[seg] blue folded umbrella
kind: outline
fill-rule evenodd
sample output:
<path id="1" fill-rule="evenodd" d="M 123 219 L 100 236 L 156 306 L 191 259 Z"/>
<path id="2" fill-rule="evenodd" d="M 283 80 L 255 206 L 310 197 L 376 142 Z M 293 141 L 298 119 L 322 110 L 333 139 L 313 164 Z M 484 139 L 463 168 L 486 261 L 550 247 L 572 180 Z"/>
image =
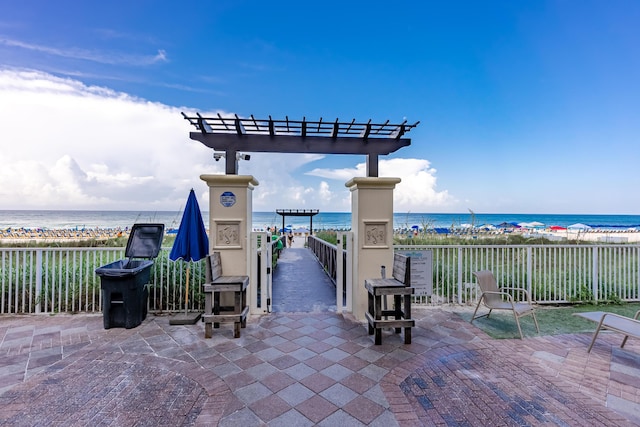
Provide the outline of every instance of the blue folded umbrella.
<path id="1" fill-rule="evenodd" d="M 191 189 L 183 215 L 169 258 L 174 261 L 181 259 L 189 262 L 186 273 L 185 290 L 185 314 L 187 313 L 188 307 L 190 262 L 199 260 L 205 257 L 208 253 L 208 239 L 197 200 L 193 189 Z"/>
<path id="2" fill-rule="evenodd" d="M 183 215 L 169 258 L 174 261 L 180 259 L 184 261 L 197 261 L 203 258 L 208 254 L 209 246 L 208 236 L 206 232 L 198 203 L 193 189 L 191 189 Z"/>

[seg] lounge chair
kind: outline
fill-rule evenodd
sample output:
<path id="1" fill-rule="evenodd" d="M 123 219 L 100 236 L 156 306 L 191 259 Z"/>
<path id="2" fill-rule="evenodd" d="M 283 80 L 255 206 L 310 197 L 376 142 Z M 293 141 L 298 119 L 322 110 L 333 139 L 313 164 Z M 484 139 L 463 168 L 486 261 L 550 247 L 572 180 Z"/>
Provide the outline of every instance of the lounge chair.
<path id="1" fill-rule="evenodd" d="M 523 335 L 520 324 L 519 318 L 531 314 L 533 318 L 538 333 L 540 333 L 534 307 L 529 292 L 522 288 L 512 287 L 504 287 L 498 288 L 495 278 L 492 272 L 488 270 L 485 270 L 472 273 L 476 277 L 481 290 L 481 295 L 471 320 L 471 324 L 477 318 L 485 316 L 489 317 L 492 310 L 512 310 L 520 335 L 523 340 Z M 524 293 L 526 300 L 525 302 L 518 302 L 514 300 L 513 293 L 517 294 Z M 486 314 L 476 315 L 481 303 L 490 311 Z M 512 292 L 506 292 L 507 290 Z"/>
<path id="2" fill-rule="evenodd" d="M 637 319 L 640 317 L 640 309 L 632 319 L 624 316 L 613 313 L 597 311 L 593 312 L 574 313 L 573 315 L 598 323 L 587 352 L 590 352 L 601 330 L 609 330 L 620 333 L 625 335 L 620 347 L 623 348 L 626 343 L 629 336 L 636 338 L 640 338 L 640 320 Z"/>

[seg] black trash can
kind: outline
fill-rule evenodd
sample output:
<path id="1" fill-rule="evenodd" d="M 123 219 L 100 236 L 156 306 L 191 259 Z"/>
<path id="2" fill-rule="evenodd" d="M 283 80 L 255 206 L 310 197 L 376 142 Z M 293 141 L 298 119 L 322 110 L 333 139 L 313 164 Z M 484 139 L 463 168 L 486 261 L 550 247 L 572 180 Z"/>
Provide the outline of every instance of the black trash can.
<path id="1" fill-rule="evenodd" d="M 146 318 L 147 312 L 148 289 L 146 285 L 149 281 L 153 260 L 159 253 L 164 233 L 164 224 L 133 224 L 125 253 L 127 259 L 119 260 L 96 269 L 96 273 L 101 279 L 104 328 L 118 327 L 133 328 L 139 325 Z"/>

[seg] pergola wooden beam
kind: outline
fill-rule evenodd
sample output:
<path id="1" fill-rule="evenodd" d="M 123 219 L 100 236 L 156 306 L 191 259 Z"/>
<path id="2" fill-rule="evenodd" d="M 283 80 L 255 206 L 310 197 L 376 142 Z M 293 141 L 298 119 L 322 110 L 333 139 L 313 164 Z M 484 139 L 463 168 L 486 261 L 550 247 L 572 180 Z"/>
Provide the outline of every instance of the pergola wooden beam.
<path id="1" fill-rule="evenodd" d="M 361 139 L 347 137 L 325 138 L 308 136 L 304 139 L 299 136 L 263 134 L 259 135 L 237 134 L 203 134 L 199 132 L 190 132 L 190 138 L 199 141 L 208 147 L 218 151 L 232 150 L 246 152 L 304 153 L 313 154 L 357 154 L 364 155 L 371 154 L 386 155 L 410 145 L 410 139 L 368 139 L 366 146 Z"/>
<path id="2" fill-rule="evenodd" d="M 321 117 L 319 121 L 307 121 L 305 116 L 302 121 L 290 120 L 287 115 L 284 120 L 274 120 L 270 115 L 268 119 L 257 119 L 252 115 L 246 119 L 237 116 L 225 118 L 219 114 L 215 117 L 204 117 L 198 113 L 194 118 L 181 113 L 198 131 L 190 133 L 190 138 L 199 141 L 209 148 L 226 152 L 226 174 L 237 174 L 237 165 L 236 156 L 239 151 L 251 152 L 298 153 L 321 154 L 354 154 L 367 156 L 367 176 L 374 177 L 378 176 L 378 156 L 387 155 L 411 144 L 411 140 L 402 136 L 420 123 L 408 124 L 406 120 L 400 124 L 390 124 L 388 120 L 380 124 L 373 123 L 370 119 L 366 123 L 358 122 L 354 119 L 349 122 L 326 122 Z"/>

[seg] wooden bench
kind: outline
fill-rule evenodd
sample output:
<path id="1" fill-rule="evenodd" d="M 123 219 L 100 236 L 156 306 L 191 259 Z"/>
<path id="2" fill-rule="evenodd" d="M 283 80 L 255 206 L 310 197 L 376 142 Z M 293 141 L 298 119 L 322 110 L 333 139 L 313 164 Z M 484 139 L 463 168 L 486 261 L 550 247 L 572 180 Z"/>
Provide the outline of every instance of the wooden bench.
<path id="1" fill-rule="evenodd" d="M 387 327 L 394 328 L 396 333 L 400 333 L 404 327 L 404 344 L 411 344 L 411 328 L 415 326 L 415 322 L 411 317 L 411 299 L 415 289 L 410 286 L 410 257 L 399 254 L 394 254 L 392 278 L 365 279 L 365 287 L 368 292 L 368 311 L 365 315 L 368 322 L 368 331 L 369 335 L 375 334 L 375 345 L 381 345 L 382 329 Z M 393 296 L 393 308 L 388 310 L 382 304 L 382 297 L 386 298 L 387 294 Z"/>
<path id="2" fill-rule="evenodd" d="M 598 335 L 601 330 L 609 330 L 624 334 L 625 336 L 620 347 L 623 348 L 629 336 L 636 338 L 640 338 L 640 320 L 637 319 L 640 317 L 640 310 L 635 314 L 634 319 L 613 313 L 598 311 L 594 312 L 574 313 L 573 315 L 598 323 L 588 350 L 590 352 L 595 342 Z"/>
<path id="3" fill-rule="evenodd" d="M 205 311 L 203 318 L 205 325 L 205 338 L 212 338 L 212 328 L 219 328 L 219 324 L 223 322 L 234 322 L 234 338 L 240 338 L 240 328 L 246 328 L 246 319 L 249 309 L 246 303 L 246 292 L 249 282 L 249 276 L 224 276 L 222 270 L 221 258 L 219 252 L 214 252 L 206 257 L 206 282 L 203 286 L 203 291 L 205 295 Z M 221 306 L 221 295 L 231 293 L 233 293 L 233 306 Z"/>

